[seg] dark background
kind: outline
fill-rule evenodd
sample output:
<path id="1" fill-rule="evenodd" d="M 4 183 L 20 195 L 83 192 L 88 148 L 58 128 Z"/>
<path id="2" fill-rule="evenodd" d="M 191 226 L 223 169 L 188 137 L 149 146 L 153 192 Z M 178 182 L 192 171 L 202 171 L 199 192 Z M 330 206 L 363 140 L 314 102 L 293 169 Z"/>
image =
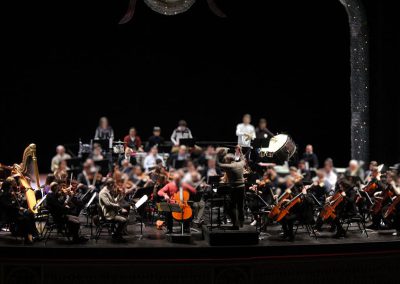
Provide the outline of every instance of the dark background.
<path id="1" fill-rule="evenodd" d="M 204 1 L 199 0 L 189 12 L 175 17 L 162 16 L 150 10 L 143 2 L 139 1 L 133 21 L 123 27 L 117 24 L 127 5 L 126 1 L 74 1 L 33 2 L 13 2 L 1 4 L 2 36 L 1 60 L 3 71 L 1 89 L 1 110 L 0 162 L 8 164 L 20 161 L 23 149 L 32 141 L 38 145 L 39 163 L 43 172 L 47 170 L 57 144 L 76 142 L 81 138 L 86 141 L 93 137 L 100 116 L 108 116 L 118 138 L 123 138 L 130 126 L 135 126 L 145 141 L 154 125 L 161 125 L 164 137 L 169 137 L 179 119 L 186 119 L 195 137 L 199 140 L 235 141 L 235 127 L 244 113 L 252 113 L 255 125 L 259 117 L 267 117 L 271 131 L 290 133 L 302 149 L 306 143 L 312 143 L 321 159 L 332 156 L 338 166 L 345 166 L 350 158 L 349 30 L 346 12 L 338 0 L 283 1 L 225 0 L 217 1 L 229 18 L 221 20 L 211 13 Z M 371 157 L 390 164 L 400 160 L 398 104 L 399 33 L 394 27 L 395 9 L 382 1 L 366 0 L 371 31 Z"/>

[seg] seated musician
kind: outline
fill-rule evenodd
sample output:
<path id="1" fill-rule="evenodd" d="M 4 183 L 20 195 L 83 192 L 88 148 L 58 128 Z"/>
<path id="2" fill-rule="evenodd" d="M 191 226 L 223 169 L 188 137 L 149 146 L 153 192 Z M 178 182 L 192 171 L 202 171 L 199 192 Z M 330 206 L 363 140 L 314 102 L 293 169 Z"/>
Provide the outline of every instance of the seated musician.
<path id="1" fill-rule="evenodd" d="M 65 202 L 65 197 L 61 188 L 59 184 L 54 181 L 50 186 L 50 190 L 46 198 L 46 207 L 49 211 L 53 218 L 55 223 L 60 226 L 66 226 L 68 230 L 68 234 L 73 237 L 73 243 L 83 243 L 89 240 L 84 237 L 79 235 L 80 226 L 80 222 L 79 217 L 70 214 L 69 210 L 69 206 Z"/>
<path id="2" fill-rule="evenodd" d="M 104 160 L 104 157 L 102 153 L 102 149 L 100 144 L 95 143 L 95 145 L 94 145 L 92 153 L 91 152 L 90 158 L 94 161 L 99 161 Z"/>
<path id="3" fill-rule="evenodd" d="M 132 126 L 129 130 L 129 134 L 125 136 L 123 140 L 125 144 L 125 147 L 128 147 L 136 151 L 143 151 L 142 146 L 142 142 L 140 136 L 137 135 L 137 132 L 135 128 L 133 127 Z"/>
<path id="4" fill-rule="evenodd" d="M 303 177 L 303 181 L 306 182 L 310 182 L 312 176 L 310 170 L 306 168 L 306 164 L 304 160 L 300 160 L 298 163 L 298 171 Z"/>
<path id="5" fill-rule="evenodd" d="M 203 177 L 205 177 L 205 180 L 208 182 L 210 176 L 221 176 L 222 174 L 222 173 L 221 169 L 217 166 L 217 162 L 215 158 L 216 157 L 209 159 L 208 158 L 206 166 L 201 172 Z"/>
<path id="6" fill-rule="evenodd" d="M 137 163 L 137 161 L 134 155 L 134 152 L 132 148 L 128 147 L 126 147 L 125 150 L 124 155 L 120 156 L 118 160 L 118 165 L 121 166 L 123 160 L 128 160 L 131 165 L 136 165 Z"/>
<path id="7" fill-rule="evenodd" d="M 371 161 L 369 165 L 368 169 L 365 173 L 365 177 L 364 180 L 367 184 L 371 179 L 373 174 L 374 169 L 378 167 L 378 162 L 376 161 Z"/>
<path id="8" fill-rule="evenodd" d="M 325 172 L 325 177 L 327 181 L 330 185 L 335 186 L 337 182 L 338 177 L 336 172 L 334 168 L 333 161 L 331 158 L 327 158 L 324 163 L 324 168 L 323 168 Z"/>
<path id="9" fill-rule="evenodd" d="M 312 184 L 313 184 L 311 191 L 311 192 L 315 197 L 319 204 L 319 206 L 323 206 L 325 203 L 326 198 L 327 198 L 332 195 L 334 190 L 334 186 L 329 183 L 326 178 L 325 171 L 321 169 L 317 170 L 316 175 L 312 180 Z"/>
<path id="10" fill-rule="evenodd" d="M 143 166 L 144 166 L 146 172 L 149 172 L 154 169 L 156 165 L 156 162 L 159 158 L 159 160 L 163 161 L 163 159 L 158 153 L 158 149 L 157 145 L 154 145 L 150 150 L 148 154 L 144 160 Z"/>
<path id="11" fill-rule="evenodd" d="M 338 195 L 343 196 L 343 201 L 339 203 L 339 204 L 334 210 L 335 217 L 330 216 L 328 220 L 330 222 L 336 226 L 336 234 L 333 236 L 336 238 L 340 238 L 345 237 L 346 233 L 341 223 L 341 219 L 346 218 L 353 216 L 356 212 L 355 200 L 357 195 L 352 183 L 346 179 L 343 179 L 338 182 L 338 188 L 336 192 L 331 196 L 327 198 L 327 205 L 329 202 L 333 202 L 336 200 L 332 200 Z M 324 222 L 321 218 L 321 216 L 319 216 L 316 223 L 315 230 L 320 231 Z"/>
<path id="12" fill-rule="evenodd" d="M 84 195 L 87 193 L 87 199 L 90 199 L 91 194 L 87 192 L 93 192 L 97 191 L 101 184 L 101 181 L 97 180 L 96 173 L 93 173 L 93 167 L 94 165 L 91 160 L 88 159 L 84 164 L 83 167 L 83 171 L 77 176 L 78 188 L 78 193 L 82 195 Z"/>
<path id="13" fill-rule="evenodd" d="M 35 225 L 34 216 L 27 208 L 23 202 L 22 197 L 18 191 L 18 186 L 16 181 L 13 177 L 9 177 L 2 183 L 1 188 L 2 193 L 0 196 L 0 207 L 2 211 L 1 221 L 4 223 L 9 225 L 11 233 L 14 235 L 24 237 L 24 244 L 28 245 L 33 244 L 33 236 L 37 233 Z"/>
<path id="14" fill-rule="evenodd" d="M 184 182 L 189 184 L 197 190 L 197 188 L 202 187 L 205 185 L 201 183 L 201 175 L 197 170 L 194 163 L 193 162 L 189 162 L 188 164 L 187 171 L 182 180 Z M 193 223 L 196 224 L 200 224 L 204 222 L 203 215 L 204 217 L 205 203 L 203 196 L 201 196 L 199 200 L 194 202 L 193 203 L 193 210 L 194 208 L 193 217 Z"/>
<path id="15" fill-rule="evenodd" d="M 105 185 L 101 190 L 99 194 L 99 204 L 101 208 L 103 217 L 108 220 L 112 220 L 116 223 L 116 227 L 113 233 L 112 237 L 114 241 L 121 242 L 125 242 L 122 236 L 124 230 L 127 222 L 127 218 L 123 215 L 127 213 L 127 211 L 121 207 L 118 201 L 124 197 L 118 197 L 119 193 L 117 191 L 117 187 L 114 180 L 112 178 L 108 178 Z"/>
<path id="16" fill-rule="evenodd" d="M 52 158 L 51 165 L 51 171 L 54 173 L 57 169 L 61 161 L 71 159 L 71 156 L 67 153 L 66 152 L 65 148 L 63 145 L 59 145 L 58 147 L 57 145 L 56 152 L 57 154 Z"/>
<path id="17" fill-rule="evenodd" d="M 180 145 L 179 148 L 178 152 L 171 155 L 168 160 L 168 165 L 173 168 L 175 169 L 179 169 L 185 166 L 186 161 L 189 159 L 189 156 L 187 147 L 184 145 Z"/>
<path id="18" fill-rule="evenodd" d="M 306 163 L 306 168 L 309 169 L 315 168 L 314 169 L 320 168 L 319 167 L 319 161 L 317 156 L 314 152 L 313 146 L 309 144 L 309 145 L 306 146 L 305 151 L 302 156 L 302 161 L 303 159 Z"/>
<path id="19" fill-rule="evenodd" d="M 309 206 L 310 202 L 306 200 L 294 206 L 290 211 L 280 222 L 282 226 L 283 233 L 282 238 L 290 241 L 294 241 L 294 233 L 293 228 L 295 220 L 304 221 L 307 212 L 309 217 L 313 213 L 309 214 L 311 206 Z M 293 198 L 304 190 L 303 187 L 297 184 L 295 179 L 290 175 L 286 177 L 285 188 L 286 186 L 285 192 L 290 193 L 291 198 Z M 284 206 L 290 202 L 290 198 L 284 201 Z M 300 198 L 305 199 L 306 197 L 306 191 L 304 191 L 304 195 Z"/>
<path id="20" fill-rule="evenodd" d="M 386 179 L 384 183 L 380 180 L 380 176 L 377 166 L 375 171 L 374 169 L 371 177 L 376 180 L 377 187 L 374 191 L 373 196 L 375 200 L 375 203 L 371 209 L 372 224 L 367 228 L 375 230 L 381 229 L 381 225 L 382 221 L 387 221 L 383 219 L 383 214 L 384 212 L 390 204 L 393 196 L 397 196 L 399 192 L 394 180 L 396 176 L 392 171 L 386 171 Z M 396 227 L 396 217 L 392 225 L 396 228 L 396 231 L 398 231 Z"/>
<path id="21" fill-rule="evenodd" d="M 196 192 L 195 188 L 194 188 L 190 185 L 181 181 L 182 179 L 182 174 L 179 172 L 175 172 L 173 175 L 173 181 L 168 183 L 162 188 L 158 191 L 158 196 L 162 197 L 168 202 L 173 198 L 174 194 L 179 192 L 181 187 L 182 187 L 182 189 L 187 191 L 191 193 L 191 194 L 195 194 Z M 170 212 L 165 212 L 166 221 L 167 229 L 167 234 L 171 234 L 173 231 L 173 220 L 172 213 Z M 190 222 L 187 220 L 185 220 L 183 226 L 184 224 L 184 230 L 186 233 L 190 233 Z"/>

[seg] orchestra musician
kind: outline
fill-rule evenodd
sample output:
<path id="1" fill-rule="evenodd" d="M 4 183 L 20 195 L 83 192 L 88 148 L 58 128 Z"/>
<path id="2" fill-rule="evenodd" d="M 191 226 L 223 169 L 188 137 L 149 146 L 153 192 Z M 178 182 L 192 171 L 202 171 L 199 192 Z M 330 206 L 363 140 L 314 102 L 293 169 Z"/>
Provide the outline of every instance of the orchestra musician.
<path id="1" fill-rule="evenodd" d="M 239 229 L 239 227 L 243 227 L 244 219 L 244 198 L 245 182 L 244 175 L 246 164 L 243 153 L 240 158 L 237 162 L 234 155 L 230 153 L 223 158 L 223 162 L 218 164 L 221 169 L 225 172 L 227 185 L 232 189 L 229 196 L 228 214 L 231 218 L 233 227 L 233 229 Z"/>
<path id="2" fill-rule="evenodd" d="M 173 144 L 176 148 L 180 146 L 180 139 L 189 139 L 193 138 L 191 131 L 187 126 L 187 122 L 184 120 L 180 120 L 178 123 L 178 127 L 174 130 L 170 138 Z M 173 149 L 172 152 L 174 152 Z"/>
<path id="3" fill-rule="evenodd" d="M 66 152 L 65 147 L 62 145 L 58 145 L 56 149 L 56 155 L 52 158 L 51 165 L 51 171 L 54 173 L 57 169 L 61 162 L 62 161 L 66 160 L 71 159 L 71 156 L 67 153 Z"/>
<path id="4" fill-rule="evenodd" d="M 156 161 L 159 160 L 163 161 L 163 159 L 158 153 L 158 146 L 156 145 L 154 145 L 150 150 L 148 154 L 144 160 L 143 166 L 144 166 L 146 172 L 153 170 L 156 165 Z"/>
<path id="5" fill-rule="evenodd" d="M 158 126 L 154 126 L 153 129 L 153 135 L 149 137 L 145 148 L 145 151 L 150 151 L 150 149 L 154 146 L 159 146 L 163 144 L 164 144 L 165 139 L 161 136 L 161 128 Z"/>
<path id="6" fill-rule="evenodd" d="M 353 216 L 356 212 L 356 206 L 355 202 L 357 194 L 353 184 L 349 180 L 345 179 L 341 179 L 338 183 L 338 187 L 334 194 L 327 198 L 325 206 L 333 203 L 338 204 L 334 209 L 334 216 L 329 216 L 328 221 L 333 224 L 336 228 L 336 234 L 333 236 L 336 238 L 340 238 L 345 237 L 346 232 L 341 224 L 340 220 L 344 218 Z M 317 220 L 315 228 L 317 231 L 321 231 L 324 221 L 320 215 Z"/>
<path id="7" fill-rule="evenodd" d="M 307 196 L 307 192 L 305 188 L 299 183 L 298 183 L 294 177 L 290 175 L 286 177 L 285 186 L 286 187 L 285 192 L 290 193 L 290 198 L 294 198 L 301 193 L 304 193 L 299 197 L 302 201 L 293 206 L 289 212 L 280 222 L 282 229 L 283 233 L 282 238 L 291 242 L 294 241 L 294 231 L 293 229 L 295 220 L 304 221 L 308 216 L 308 220 L 312 220 L 312 201 Z M 283 200 L 283 205 L 286 206 L 291 202 L 291 199 Z M 313 221 L 307 221 L 308 224 Z"/>
<path id="8" fill-rule="evenodd" d="M 99 125 L 96 130 L 94 138 L 95 140 L 114 139 L 114 133 L 113 129 L 109 124 L 107 117 L 101 117 L 99 121 Z"/>
<path id="9" fill-rule="evenodd" d="M 141 138 L 137 134 L 136 128 L 132 127 L 129 130 L 129 134 L 125 136 L 123 140 L 126 148 L 127 147 L 128 147 L 136 151 L 143 151 L 142 146 L 142 142 Z"/>
<path id="10" fill-rule="evenodd" d="M 101 208 L 102 214 L 106 220 L 112 220 L 116 223 L 116 227 L 112 235 L 112 239 L 117 242 L 126 242 L 122 235 L 126 225 L 128 219 L 124 216 L 128 211 L 120 206 L 119 201 L 124 197 L 121 193 L 117 191 L 117 187 L 113 178 L 107 178 L 105 185 L 101 190 L 99 194 L 99 204 Z"/>
<path id="11" fill-rule="evenodd" d="M 176 193 L 180 191 L 180 187 L 182 190 L 190 192 L 192 194 L 196 194 L 196 189 L 190 185 L 186 183 L 182 182 L 182 174 L 178 171 L 173 174 L 173 181 L 170 182 L 158 191 L 158 196 L 163 197 L 165 201 L 170 202 L 174 195 Z M 165 212 L 166 223 L 167 227 L 167 234 L 171 234 L 173 231 L 173 218 L 171 212 Z M 184 228 L 184 232 L 190 233 L 190 221 L 186 219 L 183 223 Z"/>
<path id="12" fill-rule="evenodd" d="M 49 211 L 52 216 L 55 223 L 59 226 L 64 226 L 64 225 L 68 228 L 67 233 L 73 238 L 72 241 L 74 243 L 83 243 L 88 241 L 88 239 L 84 237 L 79 235 L 80 225 L 79 217 L 70 214 L 69 209 L 70 208 L 68 204 L 66 204 L 65 199 L 66 197 L 63 192 L 60 185 L 56 182 L 53 182 L 50 186 L 50 190 L 46 198 L 46 207 Z"/>
<path id="13" fill-rule="evenodd" d="M 9 225 L 10 230 L 12 234 L 16 236 L 20 236 L 24 238 L 24 244 L 29 245 L 33 244 L 33 236 L 37 233 L 34 218 L 34 214 L 27 209 L 27 206 L 23 199 L 23 194 L 19 190 L 18 184 L 14 177 L 9 177 L 1 184 L 0 206 L 2 213 L 1 217 L 3 222 Z"/>
<path id="14" fill-rule="evenodd" d="M 249 114 L 245 114 L 242 119 L 242 123 L 238 124 L 236 128 L 236 135 L 238 138 L 238 144 L 241 148 L 243 152 L 245 157 L 248 159 L 250 158 L 251 150 L 251 144 L 252 140 L 254 140 L 256 136 L 255 128 L 254 127 L 251 123 L 251 115 Z"/>
<path id="15" fill-rule="evenodd" d="M 127 160 L 131 165 L 136 165 L 137 163 L 137 162 L 136 158 L 134 154 L 135 154 L 133 149 L 129 147 L 126 147 L 124 151 L 124 155 L 120 156 L 118 160 L 118 165 L 121 166 L 123 160 Z"/>

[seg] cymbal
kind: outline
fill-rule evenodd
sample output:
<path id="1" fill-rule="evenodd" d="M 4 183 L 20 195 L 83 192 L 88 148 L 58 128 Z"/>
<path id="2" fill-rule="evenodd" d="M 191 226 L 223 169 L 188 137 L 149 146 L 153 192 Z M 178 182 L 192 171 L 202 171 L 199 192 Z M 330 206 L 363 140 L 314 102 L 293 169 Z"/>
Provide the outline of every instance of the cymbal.
<path id="1" fill-rule="evenodd" d="M 118 141 L 114 141 L 113 144 L 125 144 L 127 143 L 120 140 Z"/>

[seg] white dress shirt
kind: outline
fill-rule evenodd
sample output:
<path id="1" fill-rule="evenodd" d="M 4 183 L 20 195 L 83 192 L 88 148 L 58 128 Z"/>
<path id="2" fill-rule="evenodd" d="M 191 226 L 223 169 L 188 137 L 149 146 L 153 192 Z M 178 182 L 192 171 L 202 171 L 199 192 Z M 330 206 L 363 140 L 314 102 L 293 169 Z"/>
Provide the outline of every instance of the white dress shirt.
<path id="1" fill-rule="evenodd" d="M 256 136 L 255 130 L 254 126 L 250 124 L 246 124 L 240 123 L 239 125 L 238 123 L 236 130 L 236 134 L 238 137 L 238 145 L 245 147 L 250 147 L 251 143 L 251 142 Z M 246 134 L 250 136 L 250 139 L 249 139 L 244 135 Z"/>

